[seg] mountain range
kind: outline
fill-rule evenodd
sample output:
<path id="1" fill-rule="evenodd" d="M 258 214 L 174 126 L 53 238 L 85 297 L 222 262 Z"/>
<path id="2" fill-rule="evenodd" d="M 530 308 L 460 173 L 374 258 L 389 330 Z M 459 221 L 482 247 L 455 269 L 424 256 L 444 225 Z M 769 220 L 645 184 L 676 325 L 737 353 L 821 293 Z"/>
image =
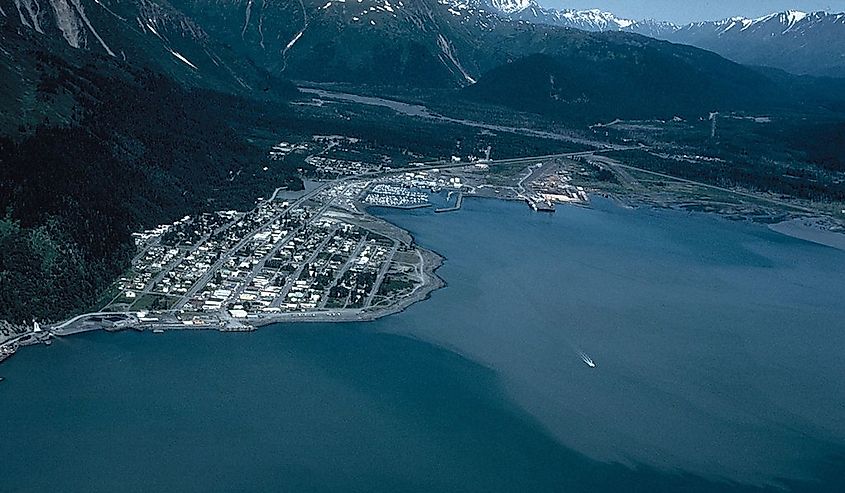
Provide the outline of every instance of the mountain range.
<path id="1" fill-rule="evenodd" d="M 452 96 L 544 114 L 582 124 L 613 118 L 648 118 L 697 117 L 713 111 L 759 111 L 773 108 L 840 105 L 839 83 L 820 83 L 737 63 L 704 49 L 657 39 L 687 36 L 704 45 L 709 23 L 680 27 L 658 22 L 632 22 L 598 11 L 557 11 L 540 7 L 534 0 L 298 0 L 294 2 L 239 0 L 0 0 L 0 86 L 9 96 L 0 101 L 0 129 L 78 121 L 79 108 L 103 99 L 90 79 L 138 80 L 138 69 L 162 75 L 183 87 L 215 91 L 251 99 L 283 101 L 297 94 L 289 80 L 444 90 L 462 89 Z M 836 27 L 839 17 L 825 14 L 801 15 L 793 12 L 754 20 L 734 20 L 722 26 L 718 42 L 755 35 L 780 40 L 803 51 L 809 43 L 789 43 L 786 36 L 802 32 L 817 19 Z M 751 57 L 751 42 L 729 44 L 739 53 L 735 58 Z M 835 62 L 845 51 L 832 56 L 829 49 L 826 56 L 828 71 L 835 72 Z M 807 57 L 786 57 L 797 63 L 807 63 Z M 757 65 L 778 66 L 756 59 Z"/>
<path id="2" fill-rule="evenodd" d="M 109 78 L 124 79 L 139 68 L 161 74 L 184 87 L 215 91 L 256 99 L 286 100 L 297 92 L 288 80 L 426 89 L 461 89 L 456 97 L 549 114 L 580 123 L 612 118 L 671 118 L 678 115 L 697 116 L 714 111 L 756 111 L 774 107 L 839 104 L 838 83 L 825 84 L 792 78 L 787 73 L 837 75 L 845 50 L 832 49 L 845 41 L 837 32 L 845 23 L 845 15 L 785 13 L 754 20 L 743 19 L 678 26 L 663 22 L 624 20 L 602 11 L 560 11 L 542 8 L 533 0 L 299 0 L 291 2 L 231 0 L 0 0 L 0 85 L 10 96 L 0 102 L 0 125 L 8 128 L 25 123 L 65 123 L 72 120 L 81 99 L 97 99 L 87 89 L 91 66 Z M 809 48 L 826 39 L 827 50 Z M 823 60 L 815 65 L 806 50 Z"/>
<path id="3" fill-rule="evenodd" d="M 512 19 L 544 24 L 595 31 L 625 31 L 706 49 L 742 64 L 777 68 L 800 75 L 845 77 L 845 13 L 787 11 L 774 13 L 760 18 L 732 17 L 727 19 L 692 23 L 682 25 L 656 20 L 634 20 L 621 18 L 609 12 L 596 9 L 584 10 L 560 10 L 542 7 L 534 0 L 486 0 L 487 6 Z"/>
<path id="4" fill-rule="evenodd" d="M 756 159 L 735 173 L 747 183 L 771 186 L 777 173 L 766 169 L 762 181 L 756 156 L 771 143 L 794 142 L 799 160 L 816 152 L 823 167 L 841 169 L 845 79 L 799 77 L 777 69 L 749 67 L 702 48 L 660 40 L 694 31 L 661 23 L 632 23 L 605 13 L 555 12 L 521 0 L 0 0 L 0 218 L 0 311 L 0 318 L 19 320 L 63 316 L 92 302 L 127 266 L 133 251 L 131 232 L 216 206 L 244 207 L 281 184 L 301 187 L 300 162 L 269 162 L 265 140 L 330 132 L 347 134 L 432 157 L 449 157 L 457 140 L 477 138 L 475 128 L 336 109 L 289 104 L 301 95 L 291 81 L 343 84 L 362 91 L 416 94 L 438 110 L 468 109 L 478 119 L 494 120 L 496 115 L 537 120 L 533 125 L 561 124 L 587 131 L 587 124 L 619 118 L 704 120 L 711 112 L 769 114 L 779 111 L 792 126 L 731 145 Z M 792 15 L 792 27 L 774 28 L 781 18 L 723 25 L 720 39 L 727 40 L 736 32 L 785 39 L 814 17 Z M 833 74 L 839 39 L 831 33 L 827 49 L 818 51 Z M 824 182 L 804 181 L 803 197 L 828 196 Z M 482 134 L 502 147 L 508 136 Z M 819 142 L 833 142 L 820 154 L 816 148 Z M 747 63 L 780 66 L 762 59 Z M 795 186 L 777 188 L 791 194 Z"/>
<path id="5" fill-rule="evenodd" d="M 601 11 L 559 11 L 540 7 L 534 0 L 301 0 L 290 2 L 231 0 L 0 0 L 0 41 L 8 71 L 21 72 L 20 60 L 13 60 L 15 51 L 33 45 L 32 39 L 40 37 L 132 65 L 148 67 L 189 85 L 248 94 L 287 90 L 283 79 L 423 87 L 457 87 L 472 84 L 487 72 L 509 62 L 538 53 L 553 55 L 578 49 L 582 44 L 601 44 L 607 49 L 654 46 L 642 38 L 608 35 L 609 30 L 636 33 L 708 49 L 743 64 L 769 66 L 800 74 L 837 75 L 845 66 L 845 37 L 837 33 L 845 28 L 845 15 L 788 13 L 755 20 L 735 20 L 680 26 L 654 21 L 632 22 Z M 587 34 L 562 27 L 596 32 Z"/>

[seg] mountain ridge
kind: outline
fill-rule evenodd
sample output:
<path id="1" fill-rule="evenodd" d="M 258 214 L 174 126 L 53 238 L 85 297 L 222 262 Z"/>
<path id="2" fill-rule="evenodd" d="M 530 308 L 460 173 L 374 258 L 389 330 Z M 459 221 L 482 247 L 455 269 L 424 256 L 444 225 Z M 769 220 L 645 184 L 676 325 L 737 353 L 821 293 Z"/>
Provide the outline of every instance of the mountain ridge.
<path id="1" fill-rule="evenodd" d="M 805 12 L 798 10 L 786 10 L 755 18 L 736 16 L 718 20 L 679 24 L 654 19 L 636 20 L 619 17 L 610 12 L 594 9 L 583 10 L 565 9 L 561 10 L 543 7 L 534 0 L 524 0 L 518 7 L 499 11 L 504 15 L 515 20 L 595 31 L 625 31 L 709 50 L 742 64 L 775 67 L 800 75 L 845 77 L 845 13 L 822 11 Z M 485 0 L 488 8 L 496 8 L 496 2 Z"/>
<path id="2" fill-rule="evenodd" d="M 557 12 L 569 22 L 584 16 L 595 29 L 576 29 L 513 18 L 518 13 L 535 15 L 539 6 L 532 0 L 305 0 L 286 4 L 255 3 L 251 0 L 55 0 L 0 0 L 5 7 L 0 15 L 0 48 L 14 40 L 48 38 L 74 52 L 87 51 L 106 60 L 149 67 L 187 85 L 259 96 L 272 85 L 281 86 L 284 78 L 302 80 L 388 86 L 451 89 L 470 86 L 489 73 L 536 54 L 531 64 L 555 60 L 548 69 L 560 79 L 567 64 L 587 64 L 574 70 L 594 70 L 596 81 L 613 74 L 645 85 L 603 84 L 604 96 L 594 91 L 585 72 L 579 80 L 582 87 L 567 86 L 572 92 L 591 95 L 587 100 L 597 103 L 613 100 L 631 116 L 638 111 L 653 116 L 655 106 L 663 116 L 672 112 L 669 98 L 647 106 L 648 85 L 676 79 L 675 71 L 684 66 L 702 94 L 693 101 L 672 86 L 665 89 L 676 98 L 679 113 L 737 110 L 766 95 L 773 104 L 786 97 L 776 90 L 759 90 L 770 85 L 766 77 L 704 50 L 663 41 L 631 32 L 634 24 L 597 10 Z M 735 19 L 721 28 L 729 33 L 738 22 L 752 30 L 777 18 L 793 27 L 813 16 L 794 13 L 746 22 Z M 8 74 L 18 71 L 13 55 L 6 65 Z M 665 24 L 647 24 L 653 33 L 665 28 Z M 14 85 L 15 75 L 4 76 L 9 86 Z M 505 81 L 504 68 L 494 80 Z M 616 99 L 630 89 L 629 99 Z M 538 68 L 529 72 L 537 74 L 546 69 Z M 6 116 L 20 112 L 7 109 Z M 70 13 L 61 6 L 72 6 Z"/>
<path id="3" fill-rule="evenodd" d="M 150 67 L 179 81 L 203 87 L 233 91 L 254 91 L 267 88 L 270 83 L 269 73 L 242 59 L 228 47 L 219 43 L 191 18 L 177 9 L 171 3 L 145 0 L 0 0 L 0 29 L 8 32 L 1 38 L 9 36 L 8 31 L 27 31 L 50 38 L 65 41 L 69 47 L 101 54 L 131 64 Z"/>

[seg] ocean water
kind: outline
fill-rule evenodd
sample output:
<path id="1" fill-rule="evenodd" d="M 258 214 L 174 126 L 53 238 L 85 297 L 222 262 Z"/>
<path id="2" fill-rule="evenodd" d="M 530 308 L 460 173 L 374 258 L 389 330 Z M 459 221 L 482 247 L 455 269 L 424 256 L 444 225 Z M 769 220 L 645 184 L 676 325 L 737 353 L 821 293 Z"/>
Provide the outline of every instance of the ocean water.
<path id="1" fill-rule="evenodd" d="M 668 491 L 845 491 L 845 252 L 779 235 L 763 227 L 703 215 L 648 209 L 628 210 L 598 200 L 592 208 L 562 207 L 553 215 L 533 213 L 523 204 L 469 198 L 460 212 L 436 215 L 430 209 L 410 211 L 378 210 L 379 215 L 411 231 L 419 242 L 448 258 L 439 272 L 449 285 L 400 314 L 368 324 L 277 325 L 249 334 L 189 333 L 95 333 L 63 339 L 48 347 L 27 348 L 0 366 L 0 470 L 1 491 Z M 585 365 L 581 353 L 595 361 L 596 369 Z"/>

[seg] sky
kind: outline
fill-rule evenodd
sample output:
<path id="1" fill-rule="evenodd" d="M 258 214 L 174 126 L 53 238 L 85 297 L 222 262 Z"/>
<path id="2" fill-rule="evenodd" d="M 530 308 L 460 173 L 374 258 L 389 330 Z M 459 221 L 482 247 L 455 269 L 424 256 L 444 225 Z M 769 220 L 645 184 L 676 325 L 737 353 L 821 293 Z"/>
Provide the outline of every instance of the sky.
<path id="1" fill-rule="evenodd" d="M 645 18 L 683 23 L 704 20 L 716 20 L 734 16 L 759 17 L 774 12 L 786 10 L 797 10 L 808 11 L 825 10 L 845 13 L 845 0 L 538 0 L 538 3 L 547 7 L 583 9 L 596 8 L 613 12 L 620 17 L 638 20 Z"/>

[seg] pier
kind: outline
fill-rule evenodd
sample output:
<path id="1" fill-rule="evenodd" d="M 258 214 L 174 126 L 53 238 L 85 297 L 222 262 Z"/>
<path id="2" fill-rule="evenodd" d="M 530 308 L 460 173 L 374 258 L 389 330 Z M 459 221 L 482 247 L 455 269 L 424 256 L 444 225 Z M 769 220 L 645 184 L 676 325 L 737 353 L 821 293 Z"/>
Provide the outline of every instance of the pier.
<path id="1" fill-rule="evenodd" d="M 540 212 L 555 212 L 555 206 L 554 204 L 543 199 L 538 197 L 526 197 L 526 201 L 533 210 Z"/>
<path id="2" fill-rule="evenodd" d="M 430 207 L 433 205 L 429 203 L 418 203 L 420 204 L 400 205 L 377 205 L 377 207 L 390 208 L 395 209 L 406 210 L 410 210 Z"/>

